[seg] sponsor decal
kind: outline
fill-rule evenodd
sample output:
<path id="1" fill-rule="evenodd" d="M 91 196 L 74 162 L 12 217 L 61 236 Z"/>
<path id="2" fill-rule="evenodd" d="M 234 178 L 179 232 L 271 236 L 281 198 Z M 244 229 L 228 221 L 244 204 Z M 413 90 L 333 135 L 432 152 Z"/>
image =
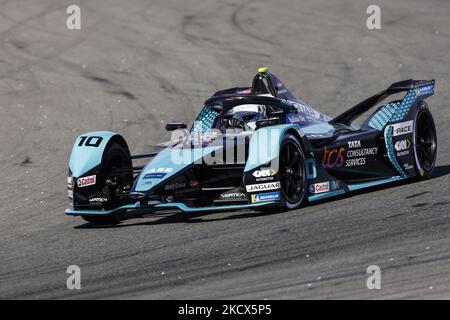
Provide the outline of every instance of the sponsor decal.
<path id="1" fill-rule="evenodd" d="M 345 161 L 344 157 L 345 151 L 345 147 L 328 149 L 327 147 L 324 147 L 324 153 L 322 161 L 322 164 L 324 168 L 338 168 L 343 166 Z"/>
<path id="2" fill-rule="evenodd" d="M 358 166 L 362 166 L 366 164 L 366 158 L 358 158 L 354 159 L 348 159 L 346 162 L 346 167 Z"/>
<path id="3" fill-rule="evenodd" d="M 406 163 L 404 164 L 403 165 L 403 166 L 405 170 L 409 170 L 414 168 L 413 165 L 409 164 L 410 163 Z"/>
<path id="4" fill-rule="evenodd" d="M 416 90 L 416 94 L 419 96 L 430 94 L 432 94 L 434 89 L 434 86 L 431 84 L 425 84 L 427 85 L 422 85 L 417 88 Z"/>
<path id="5" fill-rule="evenodd" d="M 378 147 L 373 147 L 369 148 L 365 148 L 353 150 L 349 150 L 347 153 L 347 157 L 355 157 L 371 155 L 376 155 Z"/>
<path id="6" fill-rule="evenodd" d="M 359 140 L 355 141 L 348 141 L 348 148 L 361 148 L 361 141 Z"/>
<path id="7" fill-rule="evenodd" d="M 181 189 L 186 187 L 186 182 L 179 182 L 175 183 L 169 184 L 164 187 L 165 190 L 170 190 Z"/>
<path id="8" fill-rule="evenodd" d="M 404 156 L 409 155 L 409 149 L 411 144 L 409 140 L 408 139 L 404 139 L 404 140 L 397 141 L 394 146 L 395 150 L 398 151 L 397 154 L 397 156 Z"/>
<path id="9" fill-rule="evenodd" d="M 107 198 L 97 197 L 95 198 L 93 198 L 89 199 L 89 202 L 92 203 L 92 202 L 96 203 L 100 203 L 107 202 Z"/>
<path id="10" fill-rule="evenodd" d="M 306 105 L 298 103 L 293 103 L 294 107 L 298 108 L 297 109 L 297 110 L 314 119 L 319 119 L 320 117 L 320 113 L 317 111 Z"/>
<path id="11" fill-rule="evenodd" d="M 310 192 L 314 194 L 322 193 L 325 192 L 329 192 L 330 190 L 330 183 L 327 181 L 328 182 L 324 182 L 313 184 L 310 187 Z"/>
<path id="12" fill-rule="evenodd" d="M 316 183 L 309 186 L 310 193 L 315 194 L 328 192 L 336 190 L 340 189 L 339 188 L 339 181 L 335 180 L 331 181 L 328 181 Z"/>
<path id="13" fill-rule="evenodd" d="M 277 192 L 265 193 L 259 194 L 255 194 L 251 196 L 251 203 L 254 203 L 266 201 L 273 201 L 280 200 L 281 196 L 280 192 L 279 191 Z"/>
<path id="14" fill-rule="evenodd" d="M 403 151 L 409 149 L 410 145 L 410 141 L 407 139 L 403 140 L 401 140 L 396 142 L 394 146 L 395 150 L 398 151 Z"/>
<path id="15" fill-rule="evenodd" d="M 361 166 L 366 164 L 366 157 L 369 156 L 376 155 L 379 147 L 362 148 L 361 140 L 356 140 L 354 141 L 348 141 L 348 148 L 352 150 L 347 150 L 346 156 L 345 167 Z"/>
<path id="16" fill-rule="evenodd" d="M 361 166 L 366 164 L 366 157 L 369 156 L 377 155 L 378 147 L 361 148 L 361 140 L 356 140 L 354 141 L 347 141 L 348 149 L 344 147 L 327 149 L 329 148 L 324 147 L 324 153 L 323 157 L 322 164 L 324 168 L 339 168 L 344 166 L 346 167 Z"/>
<path id="17" fill-rule="evenodd" d="M 246 188 L 247 192 L 255 192 L 267 190 L 272 190 L 279 189 L 280 187 L 280 182 L 270 182 L 272 183 L 255 184 L 251 185 L 247 185 Z"/>
<path id="18" fill-rule="evenodd" d="M 81 177 L 83 178 L 78 178 L 77 183 L 77 185 L 79 188 L 94 185 L 96 184 L 96 175 L 90 175 L 92 176 Z"/>
<path id="19" fill-rule="evenodd" d="M 412 133 L 413 131 L 413 121 L 411 120 L 412 121 L 408 121 L 392 125 L 393 131 L 393 136 L 399 136 L 405 134 Z"/>
<path id="20" fill-rule="evenodd" d="M 256 178 L 256 181 L 262 181 L 273 180 L 275 175 L 278 172 L 273 169 L 267 168 L 269 169 L 263 169 L 257 170 L 252 173 L 252 176 Z"/>
<path id="21" fill-rule="evenodd" d="M 361 166 L 366 164 L 366 157 L 376 155 L 378 150 L 378 147 L 373 147 L 369 148 L 364 148 L 352 150 L 347 151 L 347 159 L 345 165 L 347 167 L 357 166 Z"/>
<path id="22" fill-rule="evenodd" d="M 220 195 L 220 199 L 224 199 L 228 200 L 235 199 L 246 199 L 246 195 L 244 193 L 238 192 L 233 192 L 231 193 L 225 193 Z"/>
<path id="23" fill-rule="evenodd" d="M 167 174 L 165 173 L 149 173 L 145 174 L 143 179 L 161 179 Z"/>
<path id="24" fill-rule="evenodd" d="M 304 116 L 300 115 L 290 115 L 287 117 L 288 123 L 297 123 L 306 122 L 306 118 Z"/>

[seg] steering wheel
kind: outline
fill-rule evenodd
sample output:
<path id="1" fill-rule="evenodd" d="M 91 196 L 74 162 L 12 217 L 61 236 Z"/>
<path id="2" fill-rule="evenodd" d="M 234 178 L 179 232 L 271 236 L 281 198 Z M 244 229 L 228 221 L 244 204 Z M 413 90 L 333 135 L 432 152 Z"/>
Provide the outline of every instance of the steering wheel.
<path id="1" fill-rule="evenodd" d="M 241 129 L 245 131 L 246 129 L 246 125 L 244 120 L 242 116 L 238 114 L 234 114 L 232 115 L 226 115 L 223 119 L 223 125 L 222 125 L 224 129 L 230 128 L 234 128 Z"/>
<path id="2" fill-rule="evenodd" d="M 230 128 L 239 128 L 244 130 L 245 132 L 245 122 L 242 117 L 243 116 L 238 115 L 234 115 L 229 119 L 227 121 L 227 127 Z"/>

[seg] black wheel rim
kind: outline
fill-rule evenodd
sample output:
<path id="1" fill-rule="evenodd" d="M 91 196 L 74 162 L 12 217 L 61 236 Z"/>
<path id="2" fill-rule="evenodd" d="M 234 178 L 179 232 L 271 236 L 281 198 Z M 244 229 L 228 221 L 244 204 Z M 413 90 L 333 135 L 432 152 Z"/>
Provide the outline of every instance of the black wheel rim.
<path id="1" fill-rule="evenodd" d="M 282 145 L 280 152 L 280 181 L 282 194 L 287 201 L 291 203 L 296 203 L 301 201 L 304 193 L 305 179 L 305 171 L 303 155 L 298 146 L 294 142 L 288 141 Z"/>
<path id="2" fill-rule="evenodd" d="M 422 113 L 419 117 L 417 121 L 416 130 L 416 151 L 418 160 L 420 165 L 424 170 L 428 170 L 432 169 L 435 163 L 436 155 L 436 135 L 435 128 L 432 121 L 431 117 L 426 113 Z"/>

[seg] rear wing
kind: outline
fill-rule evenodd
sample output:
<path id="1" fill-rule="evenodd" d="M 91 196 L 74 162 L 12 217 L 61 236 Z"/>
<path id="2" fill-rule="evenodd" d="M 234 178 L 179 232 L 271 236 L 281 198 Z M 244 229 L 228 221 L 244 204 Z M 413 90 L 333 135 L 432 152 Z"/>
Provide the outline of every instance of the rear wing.
<path id="1" fill-rule="evenodd" d="M 434 94 L 435 80 L 416 80 L 410 79 L 391 84 L 388 88 L 363 101 L 329 121 L 330 124 L 334 124 L 338 123 L 348 125 L 360 115 L 367 111 L 377 104 L 391 95 L 403 92 L 414 92 L 415 100 L 424 99 Z"/>

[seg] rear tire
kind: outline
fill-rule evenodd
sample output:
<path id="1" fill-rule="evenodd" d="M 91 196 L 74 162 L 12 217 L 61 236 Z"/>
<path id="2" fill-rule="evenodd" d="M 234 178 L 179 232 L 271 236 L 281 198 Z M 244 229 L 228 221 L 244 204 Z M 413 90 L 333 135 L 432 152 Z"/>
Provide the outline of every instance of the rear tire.
<path id="1" fill-rule="evenodd" d="M 429 110 L 424 106 L 416 115 L 415 121 L 414 142 L 414 154 L 417 176 L 420 180 L 430 178 L 434 170 L 437 152 L 437 137 L 435 125 L 433 118 Z"/>

